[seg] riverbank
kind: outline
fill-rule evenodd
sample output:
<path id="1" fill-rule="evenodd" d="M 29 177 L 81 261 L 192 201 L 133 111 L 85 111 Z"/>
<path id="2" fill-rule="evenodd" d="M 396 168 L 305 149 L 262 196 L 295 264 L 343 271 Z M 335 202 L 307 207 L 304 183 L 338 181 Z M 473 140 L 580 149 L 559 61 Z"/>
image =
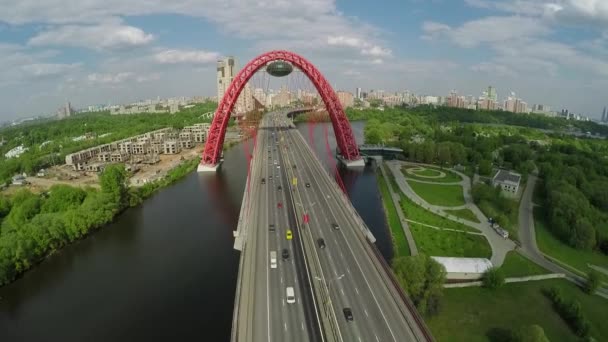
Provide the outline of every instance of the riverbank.
<path id="1" fill-rule="evenodd" d="M 181 179 L 194 170 L 200 161 L 200 157 L 185 161 L 168 171 L 164 177 L 139 187 L 127 187 L 127 174 L 122 167 L 117 167 L 123 171 L 112 170 L 110 175 L 100 177 L 101 190 L 90 188 L 82 189 L 66 185 L 53 185 L 48 193 L 35 194 L 26 189 L 21 189 L 10 197 L 3 196 L 0 200 L 3 208 L 0 235 L 0 286 L 9 284 L 62 248 L 85 238 L 97 230 L 110 223 L 121 213 L 129 208 L 137 206 L 159 190 L 172 184 Z"/>

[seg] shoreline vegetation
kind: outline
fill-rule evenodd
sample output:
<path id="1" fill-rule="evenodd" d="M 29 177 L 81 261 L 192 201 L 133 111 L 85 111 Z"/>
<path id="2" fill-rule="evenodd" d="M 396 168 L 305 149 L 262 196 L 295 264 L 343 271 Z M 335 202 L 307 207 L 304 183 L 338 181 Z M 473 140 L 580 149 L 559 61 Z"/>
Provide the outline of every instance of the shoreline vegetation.
<path id="1" fill-rule="evenodd" d="M 123 164 L 111 164 L 99 176 L 101 191 L 90 187 L 83 189 L 65 185 L 55 185 L 40 195 L 31 193 L 28 189 L 20 190 L 10 197 L 0 195 L 0 217 L 3 217 L 0 226 L 0 286 L 6 285 L 14 281 L 38 264 L 64 247 L 85 238 L 97 230 L 110 223 L 121 213 L 130 208 L 141 204 L 161 189 L 173 184 L 193 171 L 200 161 L 200 156 L 183 162 L 169 171 L 165 177 L 138 187 L 128 187 L 128 176 Z"/>

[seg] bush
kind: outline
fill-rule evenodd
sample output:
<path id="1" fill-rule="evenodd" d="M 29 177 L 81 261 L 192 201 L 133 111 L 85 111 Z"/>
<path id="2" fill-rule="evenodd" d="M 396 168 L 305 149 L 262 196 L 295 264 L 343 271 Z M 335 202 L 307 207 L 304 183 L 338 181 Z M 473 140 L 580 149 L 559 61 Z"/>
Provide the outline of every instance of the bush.
<path id="1" fill-rule="evenodd" d="M 549 340 L 546 336 L 543 328 L 537 325 L 531 325 L 529 326 L 525 326 L 520 329 L 515 335 L 514 341 L 521 342 L 549 342 Z"/>
<path id="2" fill-rule="evenodd" d="M 490 289 L 496 289 L 500 287 L 505 284 L 505 279 L 504 275 L 500 269 L 494 267 L 489 269 L 483 274 L 482 278 L 483 286 Z"/>
<path id="3" fill-rule="evenodd" d="M 393 260 L 393 268 L 397 278 L 403 288 L 408 294 L 418 309 L 423 313 L 430 316 L 438 313 L 446 274 L 445 269 L 441 265 L 431 258 L 423 254 L 415 256 L 398 257 Z"/>
<path id="4" fill-rule="evenodd" d="M 586 293 L 592 294 L 599 288 L 601 281 L 600 275 L 598 271 L 594 270 L 590 270 L 587 275 L 587 280 L 584 289 Z"/>
<path id="5" fill-rule="evenodd" d="M 582 314 L 580 303 L 577 301 L 570 301 L 566 300 L 557 288 L 551 288 L 543 292 L 552 302 L 555 310 L 577 335 L 583 338 L 589 338 L 590 327 L 590 323 Z"/>

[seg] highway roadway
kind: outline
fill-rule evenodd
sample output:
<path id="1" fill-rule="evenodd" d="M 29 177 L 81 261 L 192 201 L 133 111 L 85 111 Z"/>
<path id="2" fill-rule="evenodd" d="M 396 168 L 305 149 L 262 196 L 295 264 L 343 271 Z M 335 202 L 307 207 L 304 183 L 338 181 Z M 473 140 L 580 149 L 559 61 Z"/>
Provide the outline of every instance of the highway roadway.
<path id="1" fill-rule="evenodd" d="M 247 324 L 238 340 L 249 341 L 320 341 L 320 333 L 316 317 L 316 313 L 300 245 L 299 235 L 295 228 L 295 218 L 293 210 L 288 204 L 290 200 L 288 181 L 283 168 L 282 157 L 275 142 L 279 128 L 270 126 L 270 118 L 265 118 L 261 123 L 256 139 L 247 191 L 251 196 L 249 211 L 249 224 L 244 251 L 246 277 L 251 277 L 252 281 L 248 284 L 246 289 L 241 289 L 242 297 L 240 310 L 248 310 L 239 324 Z M 294 287 L 295 303 L 287 303 L 286 287 Z M 277 268 L 271 268 L 270 252 L 275 250 L 277 259 Z M 289 257 L 284 259 L 281 254 L 283 249 L 289 250 Z M 286 236 L 288 229 L 292 231 L 294 237 L 289 241 Z"/>
<path id="2" fill-rule="evenodd" d="M 247 187 L 248 197 L 245 243 L 242 256 L 240 294 L 237 299 L 238 341 L 345 341 L 349 342 L 412 341 L 427 341 L 433 339 L 422 328 L 407 305 L 400 299 L 398 290 L 390 281 L 372 247 L 365 237 L 367 228 L 333 178 L 328 174 L 300 134 L 281 111 L 265 115 L 258 131 Z M 295 303 L 287 303 L 286 288 L 292 286 L 295 291 Z M 270 251 L 277 251 L 277 268 L 271 268 Z M 346 319 L 344 308 L 352 310 L 352 320 Z M 282 249 L 289 250 L 289 257 L 283 261 Z M 287 229 L 293 233 L 293 239 L 287 240 Z M 321 248 L 319 239 L 323 239 L 325 247 Z M 322 334 L 332 332 L 332 338 Z M 303 214 L 308 214 L 308 220 L 304 220 Z"/>
<path id="3" fill-rule="evenodd" d="M 309 234 L 315 243 L 316 251 L 322 270 L 322 275 L 314 275 L 315 286 L 326 286 L 330 292 L 331 303 L 337 318 L 340 340 L 345 341 L 410 341 L 427 340 L 404 305 L 395 300 L 396 291 L 379 272 L 380 265 L 360 228 L 367 229 L 347 198 L 320 163 L 300 133 L 295 128 L 280 131 L 282 141 L 280 147 L 290 175 L 298 181 L 291 191 L 294 195 L 296 205 L 301 207 L 301 213 L 308 213 L 308 224 L 303 225 L 302 234 Z M 353 321 L 346 320 L 343 308 L 351 308 Z M 323 239 L 325 247 L 321 249 L 319 239 Z"/>

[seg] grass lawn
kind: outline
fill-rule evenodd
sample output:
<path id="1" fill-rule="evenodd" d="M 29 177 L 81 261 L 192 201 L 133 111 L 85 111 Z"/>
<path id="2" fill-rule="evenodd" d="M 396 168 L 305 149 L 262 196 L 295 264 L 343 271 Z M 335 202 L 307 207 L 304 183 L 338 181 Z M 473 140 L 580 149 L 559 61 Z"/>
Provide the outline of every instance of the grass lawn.
<path id="1" fill-rule="evenodd" d="M 551 273 L 540 266 L 539 266 L 534 263 L 515 251 L 511 251 L 507 253 L 504 263 L 500 268 L 503 272 L 506 277 L 520 277 L 545 274 Z"/>
<path id="2" fill-rule="evenodd" d="M 506 229 L 509 233 L 509 238 L 519 241 L 518 234 L 518 215 L 519 211 L 516 201 L 510 202 L 513 207 L 510 214 L 505 214 L 508 224 L 502 228 Z M 486 217 L 497 217 L 498 214 L 504 214 L 504 212 L 498 209 L 494 204 L 484 200 L 476 206 L 483 212 Z"/>
<path id="3" fill-rule="evenodd" d="M 478 230 L 463 224 L 451 220 L 422 208 L 407 198 L 405 194 L 400 193 L 400 204 L 406 218 L 418 222 L 442 228 L 447 228 L 468 231 L 478 232 Z"/>
<path id="4" fill-rule="evenodd" d="M 480 223 L 480 222 L 473 212 L 469 209 L 460 209 L 456 210 L 443 210 L 447 213 L 451 215 L 459 217 L 473 222 Z"/>
<path id="5" fill-rule="evenodd" d="M 540 250 L 546 254 L 583 272 L 587 272 L 591 269 L 586 264 L 591 264 L 603 267 L 608 269 L 608 256 L 595 251 L 579 250 L 571 247 L 562 242 L 549 231 L 543 221 L 544 217 L 543 209 L 540 207 L 534 207 L 534 218 L 537 243 Z M 601 274 L 604 281 L 608 281 L 608 276 Z"/>
<path id="6" fill-rule="evenodd" d="M 410 256 L 411 254 L 405 235 L 402 229 L 396 209 L 390 195 L 387 183 L 379 170 L 376 172 L 379 189 L 381 193 L 384 208 L 391 234 L 394 250 L 394 256 Z"/>
<path id="7" fill-rule="evenodd" d="M 464 205 L 465 203 L 463 195 L 463 188 L 459 185 L 446 185 L 422 183 L 414 181 L 408 181 L 408 184 L 411 186 L 415 193 L 428 202 L 429 204 L 441 206 L 457 206 Z"/>
<path id="8" fill-rule="evenodd" d="M 425 167 L 428 170 L 415 172 L 415 174 L 411 174 L 406 171 L 406 169 L 414 168 L 417 166 L 405 166 L 400 169 L 406 178 L 415 179 L 425 181 L 429 181 L 441 183 L 452 183 L 461 182 L 462 178 L 457 174 L 447 169 L 442 169 Z M 444 172 L 446 176 L 442 178 L 430 178 L 417 176 L 416 174 L 429 176 L 433 176 L 437 175 L 439 171 Z"/>
<path id="9" fill-rule="evenodd" d="M 462 257 L 472 257 L 491 258 L 491 249 L 489 244 L 483 236 L 443 230 L 438 230 L 413 223 L 409 223 L 409 225 L 419 250 L 421 252 L 431 256 Z"/>
<path id="10" fill-rule="evenodd" d="M 430 168 L 426 168 L 422 170 L 412 170 L 412 172 L 416 175 L 421 176 L 432 177 L 436 177 L 440 175 L 441 173 L 441 171 L 434 169 Z"/>
<path id="11" fill-rule="evenodd" d="M 488 337 L 488 333 L 495 329 L 505 329 L 514 330 L 526 325 L 537 324 L 542 327 L 550 341 L 580 341 L 561 318 L 554 310 L 549 300 L 541 293 L 541 289 L 554 286 L 560 288 L 565 297 L 571 300 L 575 299 L 580 302 L 583 315 L 591 322 L 591 335 L 598 341 L 608 341 L 608 325 L 605 321 L 608 316 L 608 301 L 600 297 L 587 295 L 574 285 L 563 279 L 546 280 L 521 283 L 507 284 L 499 289 L 494 291 L 479 287 L 445 289 L 441 307 L 439 315 L 425 320 L 437 341 L 466 341 L 470 342 L 483 341 L 492 341 Z"/>

